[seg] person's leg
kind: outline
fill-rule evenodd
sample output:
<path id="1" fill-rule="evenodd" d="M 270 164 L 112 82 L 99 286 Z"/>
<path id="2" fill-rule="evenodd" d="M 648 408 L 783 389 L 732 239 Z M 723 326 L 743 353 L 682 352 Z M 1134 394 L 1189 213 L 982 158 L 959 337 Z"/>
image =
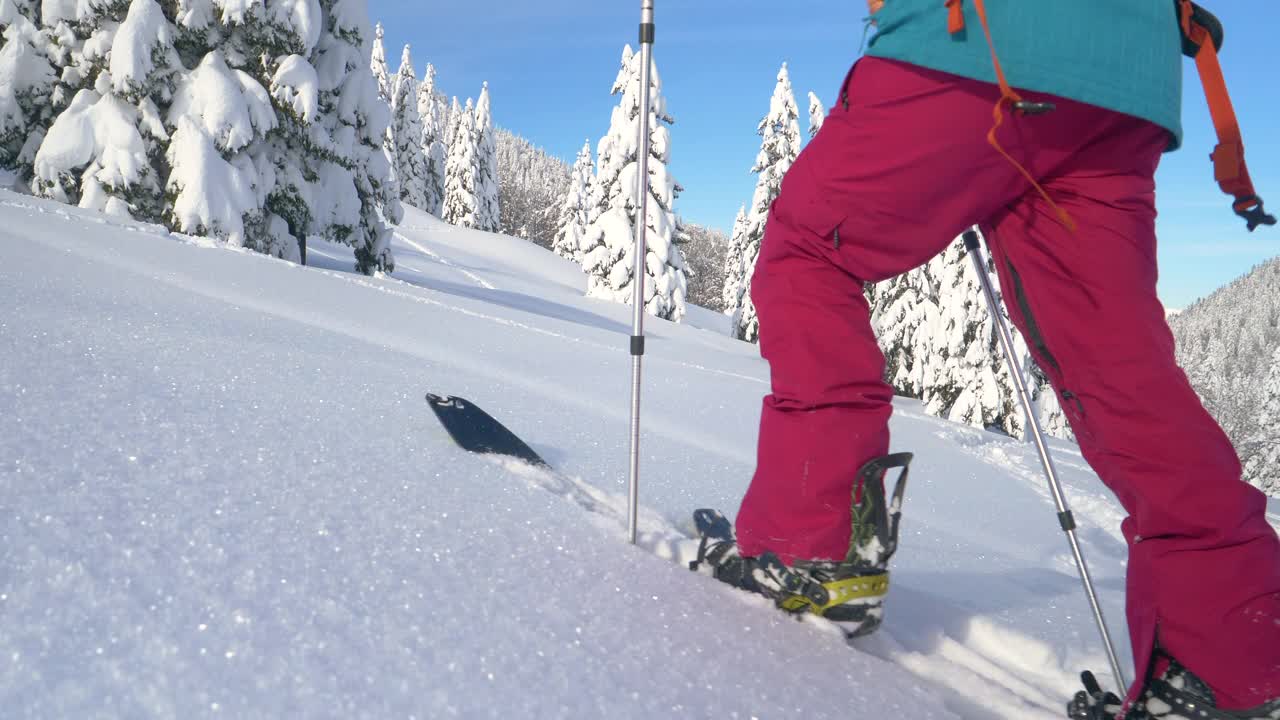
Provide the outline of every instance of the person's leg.
<path id="1" fill-rule="evenodd" d="M 846 82 L 847 104 L 838 101 L 819 132 L 787 174 L 769 217 L 750 292 L 760 318 L 761 352 L 771 365 L 772 392 L 763 403 L 756 473 L 736 517 L 736 528 L 742 554 L 751 557 L 771 550 L 789 564 L 797 560 L 844 560 L 850 544 L 852 499 L 857 471 L 865 462 L 887 452 L 892 389 L 883 382 L 884 361 L 871 328 L 863 286 L 907 271 L 941 252 L 964 228 L 987 217 L 1028 190 L 1027 180 L 985 142 L 998 92 L 995 86 L 871 57 L 860 61 Z M 1029 120 L 1044 137 L 1015 149 L 1036 173 L 1047 172 L 1073 153 L 1074 144 L 1060 139 L 1084 134 L 1065 120 L 1049 116 Z"/>
<path id="2" fill-rule="evenodd" d="M 1155 642 L 1213 688 L 1221 708 L 1248 709 L 1280 695 L 1280 541 L 1265 519 L 1265 496 L 1240 479 L 1240 464 L 1229 440 L 1204 408 L 1175 359 L 1173 339 L 1156 293 L 1157 274 L 1153 175 L 1167 138 L 1164 131 L 1140 121 L 1096 109 L 1080 120 L 1097 128 L 1099 139 L 1043 185 L 1080 223 L 1074 235 L 1057 223 L 1041 198 L 1031 194 L 991 220 L 988 238 L 996 260 L 1005 305 L 1054 385 L 1086 459 L 1130 513 L 1122 527 L 1130 547 L 1127 596 L 1128 617 L 1140 686 Z"/>

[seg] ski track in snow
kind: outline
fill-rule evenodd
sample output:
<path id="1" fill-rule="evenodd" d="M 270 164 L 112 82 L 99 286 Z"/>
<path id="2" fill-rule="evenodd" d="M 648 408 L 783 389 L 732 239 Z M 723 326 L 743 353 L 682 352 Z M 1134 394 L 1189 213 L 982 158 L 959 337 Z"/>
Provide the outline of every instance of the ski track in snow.
<path id="1" fill-rule="evenodd" d="M 887 626 L 871 637 L 853 640 L 853 648 L 899 665 L 932 684 L 937 683 L 945 705 L 961 717 L 1060 718 L 1064 694 L 1076 689 L 1062 681 L 1064 668 L 1050 645 L 980 617 L 964 620 L 965 613 L 940 596 L 911 588 L 894 586 L 889 603 L 892 613 L 927 613 L 945 618 L 942 628 L 914 631 L 898 626 Z M 514 459 L 490 456 L 486 459 L 538 489 L 560 496 L 587 512 L 593 523 L 625 543 L 627 500 L 625 494 L 602 491 L 581 479 Z M 697 546 L 691 521 L 680 529 L 642 505 L 637 522 L 637 546 L 684 568 L 696 558 Z M 836 642 L 845 642 L 841 628 L 815 616 L 797 616 L 797 623 L 813 626 Z M 769 612 L 776 612 L 765 599 L 725 586 L 717 589 Z"/>
<path id="2" fill-rule="evenodd" d="M 401 233 L 397 232 L 395 238 L 405 244 L 447 267 L 455 270 L 482 288 L 495 291 L 496 287 L 479 276 L 463 268 L 457 266 L 442 256 L 419 243 L 414 241 Z"/>
<path id="3" fill-rule="evenodd" d="M 527 256 L 512 260 L 458 249 L 468 241 L 510 239 L 437 230 L 431 219 L 412 211 L 395 240 L 405 258 L 417 253 L 471 283 L 464 293 L 422 266 L 406 262 L 402 279 L 342 273 L 350 250 L 320 242 L 313 250 L 331 269 L 304 268 L 195 238 L 0 191 L 0 301 L 33 312 L 1 319 L 0 399 L 15 410 L 0 417 L 0 564 L 0 704 L 21 716 L 392 717 L 531 717 L 746 717 L 1059 718 L 1085 667 L 1105 678 L 1105 662 L 1033 448 L 1012 439 L 928 417 L 913 400 L 895 402 L 894 445 L 916 451 L 884 629 L 847 647 L 839 628 L 818 618 L 788 619 L 761 598 L 682 571 L 697 551 L 688 515 L 698 505 L 730 507 L 749 481 L 758 399 L 767 385 L 763 366 L 732 341 L 657 322 L 647 376 L 638 554 L 626 547 L 625 401 L 602 400 L 602 386 L 626 387 L 628 310 L 578 298 L 562 266 L 512 241 Z M 1052 445 L 1116 639 L 1124 643 L 1122 513 L 1072 445 Z M 563 471 L 461 453 L 429 422 L 421 388 L 504 400 L 488 407 Z M 517 300 L 480 274 L 509 278 L 527 300 Z"/>

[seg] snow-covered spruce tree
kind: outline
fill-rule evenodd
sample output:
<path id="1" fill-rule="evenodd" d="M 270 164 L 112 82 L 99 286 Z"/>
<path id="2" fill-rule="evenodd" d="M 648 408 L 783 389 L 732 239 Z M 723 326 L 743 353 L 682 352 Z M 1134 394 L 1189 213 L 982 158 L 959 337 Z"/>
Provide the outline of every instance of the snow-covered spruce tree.
<path id="1" fill-rule="evenodd" d="M 17 16 L 23 16 L 38 29 L 38 24 L 40 20 L 40 0 L 0 0 L 0 33 L 7 29 L 9 25 L 16 21 Z"/>
<path id="2" fill-rule="evenodd" d="M 16 171 L 24 180 L 30 177 L 35 153 L 53 119 L 51 99 L 57 77 L 46 53 L 48 39 L 31 19 L 37 16 L 36 6 L 13 0 L 0 0 L 0 31 L 3 37 L 3 45 L 0 49 L 0 168 Z"/>
<path id="3" fill-rule="evenodd" d="M 935 329 L 940 323 L 940 314 L 930 272 L 930 266 L 926 265 L 872 286 L 868 293 L 870 297 L 872 325 L 886 359 L 885 380 L 902 396 L 921 398 L 926 364 L 931 363 Z"/>
<path id="4" fill-rule="evenodd" d="M 743 295 L 745 291 L 742 269 L 743 261 L 743 251 L 747 221 L 746 206 L 742 205 L 739 210 L 734 222 L 724 260 L 721 302 L 724 312 L 732 317 L 730 328 L 736 329 L 738 323 Z"/>
<path id="5" fill-rule="evenodd" d="M 438 93 L 435 85 L 437 72 L 432 63 L 426 64 L 421 80 L 418 85 L 417 105 L 420 117 L 425 124 L 427 117 L 437 109 Z"/>
<path id="6" fill-rule="evenodd" d="M 491 100 L 487 82 L 485 82 L 474 112 L 474 128 L 476 152 L 475 156 L 476 170 L 477 228 L 483 230 L 496 233 L 500 227 L 501 216 L 499 200 L 499 183 L 494 130 L 491 108 Z"/>
<path id="7" fill-rule="evenodd" d="M 204 146 L 170 145 L 196 156 L 183 159 L 185 179 L 176 164 L 169 182 L 176 198 L 191 197 L 200 211 L 199 192 L 178 193 L 175 185 L 191 182 L 215 187 L 203 193 L 215 219 L 243 200 L 252 206 L 243 215 L 243 245 L 292 258 L 298 240 L 314 234 L 354 246 L 358 270 L 392 269 L 387 222 L 399 222 L 401 207 L 389 181 L 389 166 L 380 148 L 390 117 L 385 105 L 379 101 L 373 74 L 365 71 L 371 58 L 369 24 L 364 0 L 268 0 L 264 1 L 180 0 L 178 9 L 179 51 L 187 64 L 225 65 L 252 113 L 254 136 L 224 138 L 199 121 L 183 132 L 180 112 L 170 112 L 170 124 L 186 138 L 199 129 L 208 139 Z M 188 120 L 208 120 L 209 115 L 236 114 L 236 91 L 229 100 L 220 99 L 216 87 L 196 93 L 209 108 L 191 114 Z M 226 150 L 225 138 L 244 145 L 236 151 Z M 191 209 L 177 203 L 172 212 L 183 217 Z M 214 171 L 201 173 L 199 167 L 207 161 Z M 257 117 L 264 107 L 270 121 Z"/>
<path id="8" fill-rule="evenodd" d="M 454 225 L 471 228 L 478 227 L 478 212 L 475 133 L 472 101 L 468 99 L 465 109 L 453 114 L 453 126 L 450 134 L 454 137 L 446 165 L 446 185 L 442 219 Z"/>
<path id="9" fill-rule="evenodd" d="M 560 256 L 581 263 L 583 253 L 582 244 L 586 232 L 591 192 L 593 181 L 593 165 L 590 144 L 587 140 L 578 154 L 561 206 L 559 225 L 554 244 L 552 249 Z"/>
<path id="10" fill-rule="evenodd" d="M 260 191 L 265 196 L 260 222 L 250 224 L 246 245 L 262 252 L 292 260 L 300 259 L 300 245 L 316 230 L 311 181 L 324 164 L 332 161 L 317 139 L 320 104 L 318 75 L 312 62 L 323 27 L 324 16 L 315 0 L 267 0 L 265 6 L 237 30 L 245 59 L 244 69 L 269 91 L 276 118 L 276 127 L 250 149 L 260 173 Z"/>
<path id="11" fill-rule="evenodd" d="M 380 22 L 375 26 L 375 38 L 371 54 L 370 65 L 379 100 L 387 108 L 389 118 L 395 79 L 390 74 L 386 59 L 383 28 Z M 391 172 L 391 182 L 395 188 L 395 194 L 399 197 L 399 180 L 396 159 L 395 140 L 390 122 L 383 138 L 383 151 Z"/>
<path id="12" fill-rule="evenodd" d="M 318 72 L 321 123 L 333 160 L 319 177 L 313 195 L 316 211 L 323 207 L 331 213 L 321 225 L 324 235 L 354 246 L 357 271 L 370 274 L 376 271 L 392 272 L 395 261 L 390 249 L 391 225 L 401 222 L 403 211 L 382 146 L 389 122 L 389 109 L 379 98 L 373 74 L 363 71 L 370 56 L 369 25 L 365 0 L 318 0 L 324 20 L 314 64 Z"/>
<path id="13" fill-rule="evenodd" d="M 630 304 L 633 295 L 635 222 L 640 203 L 637 191 L 640 128 L 647 128 L 651 142 L 646 187 L 648 194 L 646 226 L 647 252 L 643 261 L 644 275 L 643 295 L 646 313 L 677 322 L 684 316 L 687 285 L 682 255 L 675 241 L 677 227 L 672 207 L 680 189 L 667 168 L 670 156 L 670 137 L 667 125 L 675 121 L 668 115 L 656 65 L 652 68 L 650 87 L 641 90 L 641 56 L 627 46 L 622 53 L 622 65 L 611 92 L 621 98 L 618 106 L 613 109 L 609 131 L 599 143 L 596 193 L 584 243 L 583 265 L 588 275 L 588 296 Z M 646 119 L 640 116 L 642 91 L 650 94 L 650 114 Z"/>
<path id="14" fill-rule="evenodd" d="M 263 253 L 294 260 L 299 258 L 300 243 L 316 229 L 312 182 L 332 157 L 322 140 L 317 122 L 320 114 L 319 84 L 313 59 L 326 19 L 316 0 L 268 0 L 264 2 L 226 3 L 203 0 L 181 0 L 177 15 L 178 39 L 175 45 L 185 64 L 194 64 L 209 84 L 184 88 L 192 97 L 189 111 L 170 111 L 168 120 L 176 139 L 194 142 L 193 147 L 171 143 L 168 154 L 178 163 L 168 182 L 176 203 L 170 212 L 178 228 L 197 233 L 212 220 L 221 230 L 204 231 Z M 208 112 L 242 115 L 244 110 L 229 110 L 243 101 L 252 123 L 238 126 L 252 129 L 253 137 L 222 137 L 216 128 L 203 122 Z M 242 233 L 235 235 L 224 228 L 238 203 Z M 202 199 L 212 191 L 215 202 L 205 208 Z M 227 104 L 211 94 L 229 92 Z M 239 148 L 228 152 L 228 141 Z"/>
<path id="15" fill-rule="evenodd" d="M 1245 449 L 1248 458 L 1244 470 L 1245 477 L 1253 484 L 1270 495 L 1280 496 L 1280 345 L 1271 356 L 1270 366 L 1261 390 L 1264 399 L 1253 435 L 1249 440 Z"/>
<path id="16" fill-rule="evenodd" d="M 164 217 L 166 205 L 163 188 L 168 169 L 164 154 L 170 138 L 161 115 L 173 94 L 176 75 L 182 68 L 174 47 L 175 30 L 155 0 L 134 0 L 124 3 L 86 4 L 80 11 L 77 28 L 82 32 L 92 28 L 89 40 L 73 55 L 76 74 L 93 87 L 81 89 L 49 129 L 34 157 L 33 189 L 40 195 L 121 216 L 159 222 Z"/>
<path id="17" fill-rule="evenodd" d="M 418 110 L 422 126 L 421 149 L 424 159 L 426 172 L 423 183 L 424 201 L 423 210 L 438 216 L 441 212 L 445 189 L 445 169 L 447 156 L 444 142 L 443 107 L 443 97 L 435 89 L 436 70 L 433 65 L 428 64 L 424 73 L 424 78 L 418 89 Z"/>
<path id="18" fill-rule="evenodd" d="M 826 110 L 822 102 L 815 93 L 811 92 L 808 94 L 809 106 L 809 138 L 816 136 L 825 120 Z"/>
<path id="19" fill-rule="evenodd" d="M 762 138 L 762 145 L 751 171 L 759 177 L 743 230 L 741 249 L 740 284 L 743 289 L 737 323 L 733 330 L 735 337 L 750 342 L 757 342 L 759 333 L 758 318 L 750 295 L 749 286 L 764 233 L 770 207 L 779 194 L 783 178 L 799 154 L 801 147 L 801 136 L 798 122 L 799 114 L 785 62 L 779 71 L 768 114 L 760 122 L 756 131 Z"/>
<path id="20" fill-rule="evenodd" d="M 222 52 L 216 50 L 207 54 L 198 67 L 179 83 L 169 115 L 169 123 L 173 129 L 167 157 L 172 169 L 166 188 L 173 202 L 168 212 L 170 225 L 182 232 L 217 237 L 235 246 L 245 245 L 246 225 L 260 223 L 263 194 L 250 146 L 275 126 L 276 118 L 267 91 L 247 74 L 229 67 Z"/>
<path id="21" fill-rule="evenodd" d="M 446 157 L 453 152 L 453 146 L 456 132 L 461 124 L 461 114 L 463 111 L 457 97 L 454 96 L 445 114 L 443 125 L 445 129 L 445 134 L 444 141 L 445 145 Z"/>
<path id="22" fill-rule="evenodd" d="M 57 79 L 50 97 L 51 109 L 55 115 L 68 106 L 77 92 L 92 85 L 84 76 L 82 50 L 93 31 L 98 29 L 98 23 L 91 20 L 90 15 L 101 15 L 100 9 L 95 8 L 84 0 L 41 0 L 38 9 L 39 20 L 33 20 L 44 39 L 43 48 L 54 68 Z M 119 12 L 124 12 L 119 8 L 114 8 Z"/>
<path id="23" fill-rule="evenodd" d="M 393 90 L 393 81 L 388 67 L 384 39 L 384 28 L 380 21 L 375 27 L 370 60 L 370 68 L 376 83 L 376 87 L 379 99 L 390 106 Z"/>
<path id="24" fill-rule="evenodd" d="M 401 64 L 393 82 L 391 106 L 392 121 L 389 133 L 393 143 L 393 160 L 401 201 L 420 209 L 426 209 L 428 205 L 426 197 L 427 167 L 422 145 L 423 130 L 418 110 L 418 88 L 409 45 L 403 48 Z"/>

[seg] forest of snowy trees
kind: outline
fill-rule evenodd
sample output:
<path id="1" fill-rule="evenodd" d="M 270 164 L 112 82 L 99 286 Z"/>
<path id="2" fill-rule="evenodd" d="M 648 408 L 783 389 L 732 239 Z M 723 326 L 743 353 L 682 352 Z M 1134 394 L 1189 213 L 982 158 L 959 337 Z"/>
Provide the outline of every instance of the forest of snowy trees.
<path id="1" fill-rule="evenodd" d="M 527 140 L 507 130 L 498 129 L 496 133 L 500 216 L 499 232 L 528 240 L 548 249 L 552 248 L 559 231 L 564 225 L 561 216 L 564 198 L 570 179 L 570 167 L 562 160 L 550 155 Z"/>
<path id="2" fill-rule="evenodd" d="M 1170 319 L 1177 346 L 1179 361 L 1205 405 L 1233 441 L 1245 469 L 1245 479 L 1273 495 L 1280 496 L 1280 257 L 1254 267 L 1251 272 L 1199 301 Z"/>
<path id="3" fill-rule="evenodd" d="M 725 258 L 729 249 L 729 236 L 717 229 L 679 219 L 677 222 L 682 231 L 681 247 L 685 254 L 686 270 L 689 280 L 688 303 L 722 312 L 727 310 L 722 301 L 723 288 L 725 284 Z"/>

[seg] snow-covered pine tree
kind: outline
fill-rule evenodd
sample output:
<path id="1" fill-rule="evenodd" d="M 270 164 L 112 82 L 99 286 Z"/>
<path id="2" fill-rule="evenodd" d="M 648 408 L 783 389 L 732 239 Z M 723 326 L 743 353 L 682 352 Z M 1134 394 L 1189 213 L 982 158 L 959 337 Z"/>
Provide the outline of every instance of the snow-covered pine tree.
<path id="1" fill-rule="evenodd" d="M 751 171 L 759 177 L 743 230 L 741 250 L 740 283 L 743 289 L 737 323 L 733 330 L 735 337 L 750 342 L 757 342 L 759 332 L 758 319 L 749 291 L 750 279 L 754 271 L 770 208 L 780 191 L 783 178 L 799 154 L 801 147 L 801 137 L 798 123 L 799 113 L 785 62 L 778 73 L 768 112 L 758 125 L 757 132 L 762 138 L 761 148 Z"/>
<path id="2" fill-rule="evenodd" d="M 477 202 L 476 221 L 478 229 L 496 233 L 500 227 L 501 215 L 499 199 L 499 181 L 494 130 L 488 84 L 485 82 L 474 112 L 474 128 L 476 151 L 476 196 Z"/>
<path id="3" fill-rule="evenodd" d="M 167 158 L 172 169 L 166 188 L 173 199 L 169 214 L 170 224 L 179 231 L 220 238 L 235 246 L 245 245 L 247 223 L 258 223 L 262 221 L 258 170 L 249 151 L 250 146 L 275 126 L 276 118 L 267 92 L 249 74 L 229 68 L 222 51 L 215 50 L 207 54 L 198 67 L 178 84 L 167 122 L 173 127 Z"/>
<path id="4" fill-rule="evenodd" d="M 445 138 L 444 137 L 446 157 L 453 152 L 453 147 L 456 131 L 461 125 L 461 114 L 463 110 L 456 96 L 454 96 L 449 106 L 444 118 Z"/>
<path id="5" fill-rule="evenodd" d="M 445 169 L 447 156 L 444 141 L 445 128 L 443 124 L 442 99 L 435 87 L 436 70 L 433 65 L 427 64 L 418 92 L 418 110 L 422 124 L 421 151 L 425 160 L 424 193 L 424 205 L 421 209 L 438 216 L 441 212 L 445 189 Z"/>
<path id="6" fill-rule="evenodd" d="M 24 180 L 30 177 L 35 153 L 53 119 L 51 99 L 57 77 L 46 53 L 48 39 L 32 20 L 38 16 L 35 4 L 10 0 L 0 0 L 0 33 L 4 39 L 0 51 L 0 168 L 16 171 Z"/>
<path id="7" fill-rule="evenodd" d="M 426 190 L 427 175 L 426 158 L 422 148 L 423 130 L 418 111 L 418 91 L 416 75 L 412 62 L 410 46 L 406 45 L 403 50 L 401 64 L 393 82 L 391 108 L 392 120 L 389 132 L 394 148 L 393 160 L 401 201 L 420 209 L 427 209 Z"/>
<path id="8" fill-rule="evenodd" d="M 357 270 L 369 274 L 378 271 L 392 272 L 395 261 L 390 248 L 391 226 L 400 222 L 403 212 L 382 145 L 390 119 L 386 103 L 380 100 L 372 73 L 362 72 L 370 56 L 369 25 L 366 0 L 318 0 L 325 20 L 316 53 L 321 107 L 327 111 L 321 115 L 328 145 L 336 160 L 318 180 L 318 188 L 313 197 L 317 211 L 325 207 L 332 213 L 322 226 L 326 235 L 354 246 Z"/>
<path id="9" fill-rule="evenodd" d="M 425 124 L 427 117 L 436 111 L 438 102 L 436 84 L 436 78 L 437 72 L 432 63 L 428 62 L 424 70 L 418 89 L 417 105 L 420 117 Z"/>
<path id="10" fill-rule="evenodd" d="M 173 94 L 176 74 L 182 68 L 174 47 L 175 30 L 155 0 L 85 4 L 78 16 L 77 31 L 90 33 L 91 41 L 72 54 L 76 75 L 93 87 L 79 90 L 70 105 L 55 119 L 34 158 L 33 189 L 40 195 L 121 216 L 153 221 L 163 219 L 166 203 L 162 189 L 167 169 L 163 154 L 170 139 L 161 115 Z"/>
<path id="11" fill-rule="evenodd" d="M 886 360 L 885 380 L 894 387 L 897 394 L 920 399 L 923 386 L 924 367 L 932 358 L 933 329 L 940 324 L 940 314 L 928 264 L 919 268 L 869 287 L 872 325 Z"/>
<path id="12" fill-rule="evenodd" d="M 329 210 L 315 208 L 312 179 L 319 177 L 324 166 L 335 161 L 326 151 L 319 122 L 321 110 L 316 48 L 323 30 L 324 15 L 315 0 L 267 0 L 261 10 L 255 10 L 233 34 L 232 41 L 245 59 L 242 69 L 269 90 L 278 126 L 250 150 L 260 173 L 261 193 L 265 193 L 262 221 L 248 226 L 248 246 L 265 253 L 296 261 L 305 238 L 318 233 L 316 218 Z"/>
<path id="13" fill-rule="evenodd" d="M 376 88 L 379 99 L 390 107 L 393 89 L 393 81 L 388 66 L 384 41 L 384 29 L 382 23 L 378 21 L 374 30 L 374 37 L 370 59 L 370 68 L 376 83 Z"/>
<path id="14" fill-rule="evenodd" d="M 810 91 L 808 95 L 809 105 L 809 138 L 816 136 L 825 120 L 826 110 L 823 104 L 817 95 Z"/>
<path id="15" fill-rule="evenodd" d="M 677 322 L 684 316 L 687 285 L 682 254 L 674 241 L 677 228 L 672 207 L 680 189 L 666 167 L 670 157 L 670 136 L 666 125 L 675 122 L 667 113 L 657 66 L 652 68 L 650 88 L 641 89 L 641 56 L 627 46 L 622 53 L 622 65 L 611 92 L 621 98 L 618 106 L 613 109 L 610 129 L 598 146 L 597 190 L 584 244 L 583 266 L 588 274 L 588 296 L 630 304 L 633 295 L 635 222 L 639 206 L 637 191 L 640 128 L 648 127 L 650 147 L 646 228 L 647 250 L 643 263 L 645 274 L 643 293 L 646 313 Z M 650 94 L 650 117 L 640 118 L 642 91 Z"/>
<path id="16" fill-rule="evenodd" d="M 390 73 L 386 58 L 383 27 L 379 22 L 375 28 L 375 38 L 371 52 L 370 66 L 379 99 L 387 109 L 389 119 L 395 80 Z M 382 140 L 385 159 L 390 168 L 390 181 L 394 188 L 395 195 L 399 196 L 399 181 L 397 164 L 395 139 L 392 133 L 392 125 L 390 121 Z"/>
<path id="17" fill-rule="evenodd" d="M 98 29 L 98 23 L 92 21 L 84 22 L 91 15 L 101 15 L 102 8 L 95 8 L 84 0 L 41 0 L 38 10 L 39 22 L 34 20 L 44 39 L 43 48 L 53 66 L 57 79 L 50 95 L 51 109 L 55 116 L 68 106 L 77 92 L 93 85 L 84 77 L 82 49 L 92 33 Z"/>
<path id="18" fill-rule="evenodd" d="M 1244 475 L 1248 481 L 1272 496 L 1280 496 L 1280 345 L 1270 358 L 1270 365 L 1261 392 L 1264 399 L 1254 431 L 1242 453 L 1248 457 L 1244 470 Z"/>
<path id="19" fill-rule="evenodd" d="M 724 263 L 721 301 L 725 313 L 731 316 L 731 333 L 738 327 L 743 297 L 746 290 L 742 268 L 744 262 L 743 255 L 747 222 L 746 206 L 742 205 L 739 210 L 734 222 Z"/>
<path id="20" fill-rule="evenodd" d="M 587 140 L 578 154 L 561 207 L 558 230 L 553 249 L 560 256 L 580 263 L 583 255 L 582 245 L 587 226 L 591 192 L 594 179 L 590 144 Z"/>
<path id="21" fill-rule="evenodd" d="M 38 29 L 38 24 L 40 20 L 40 0 L 0 0 L 0 35 L 14 22 L 18 16 L 22 16 Z"/>
<path id="22" fill-rule="evenodd" d="M 453 113 L 453 125 L 450 134 L 454 139 L 450 144 L 450 151 L 446 165 L 446 183 L 442 219 L 454 225 L 471 228 L 478 227 L 477 173 L 473 102 L 468 98 L 465 109 Z"/>

